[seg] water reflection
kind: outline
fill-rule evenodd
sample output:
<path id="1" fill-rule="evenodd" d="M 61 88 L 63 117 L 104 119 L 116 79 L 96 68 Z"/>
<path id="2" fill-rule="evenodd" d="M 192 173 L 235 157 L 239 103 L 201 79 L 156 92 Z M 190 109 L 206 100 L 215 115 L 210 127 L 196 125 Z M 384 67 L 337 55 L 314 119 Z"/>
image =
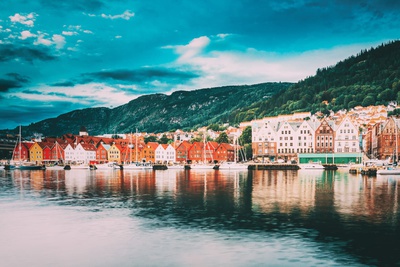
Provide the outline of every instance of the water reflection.
<path id="1" fill-rule="evenodd" d="M 37 171 L 2 171 L 0 185 L 2 198 L 14 195 L 23 198 L 32 198 L 39 197 L 62 206 L 88 206 L 94 211 L 106 208 L 121 208 L 129 211 L 130 216 L 149 219 L 146 225 L 149 229 L 165 228 L 211 230 L 218 232 L 232 231 L 239 235 L 254 235 L 262 237 L 266 234 L 311 241 L 317 245 L 319 253 L 327 257 L 334 257 L 336 261 L 344 264 L 351 262 L 355 259 L 360 263 L 380 266 L 400 264 L 396 243 L 400 237 L 399 212 L 399 196 L 400 178 L 392 177 L 381 177 L 371 178 L 350 174 L 345 171 L 216 171 L 212 170 L 196 171 L 174 170 L 159 171 L 81 170 L 57 171 L 53 170 Z"/>

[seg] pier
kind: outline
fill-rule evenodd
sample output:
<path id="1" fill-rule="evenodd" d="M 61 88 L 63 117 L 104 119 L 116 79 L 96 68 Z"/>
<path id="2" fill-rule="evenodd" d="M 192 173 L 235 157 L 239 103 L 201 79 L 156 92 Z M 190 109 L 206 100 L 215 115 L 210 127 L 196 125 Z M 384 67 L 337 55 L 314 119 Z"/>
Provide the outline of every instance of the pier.
<path id="1" fill-rule="evenodd" d="M 249 170 L 297 170 L 301 168 L 296 164 L 250 164 L 248 167 Z"/>

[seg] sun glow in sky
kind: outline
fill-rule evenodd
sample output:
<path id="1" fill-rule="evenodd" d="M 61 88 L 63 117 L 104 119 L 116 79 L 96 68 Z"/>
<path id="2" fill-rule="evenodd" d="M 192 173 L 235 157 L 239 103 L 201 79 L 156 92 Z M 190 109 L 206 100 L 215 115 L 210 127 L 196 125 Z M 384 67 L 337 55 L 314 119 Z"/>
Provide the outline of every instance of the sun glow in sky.
<path id="1" fill-rule="evenodd" d="M 265 82 L 296 82 L 314 74 L 318 68 L 330 66 L 365 49 L 399 38 L 400 20 L 400 1 L 386 0 L 325 1 L 321 0 L 272 0 L 268 1 L 250 0 L 218 1 L 120 0 L 116 1 L 94 0 L 75 0 L 65 1 L 43 0 L 0 1 L 0 129 L 13 128 L 20 124 L 25 125 L 68 112 L 72 110 L 90 107 L 115 107 L 126 103 L 144 94 L 169 93 L 178 90 L 188 90 L 228 85 L 253 84 Z"/>

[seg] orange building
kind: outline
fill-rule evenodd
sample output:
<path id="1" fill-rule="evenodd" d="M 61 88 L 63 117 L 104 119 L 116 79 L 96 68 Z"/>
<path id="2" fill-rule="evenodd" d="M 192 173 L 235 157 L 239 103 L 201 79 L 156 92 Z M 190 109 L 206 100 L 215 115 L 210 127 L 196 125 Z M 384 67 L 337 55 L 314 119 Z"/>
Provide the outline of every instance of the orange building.
<path id="1" fill-rule="evenodd" d="M 154 163 L 155 161 L 155 151 L 157 148 L 159 144 L 160 143 L 154 142 L 149 142 L 143 147 L 142 154 L 143 160 L 147 161 L 145 162 L 150 162 Z"/>

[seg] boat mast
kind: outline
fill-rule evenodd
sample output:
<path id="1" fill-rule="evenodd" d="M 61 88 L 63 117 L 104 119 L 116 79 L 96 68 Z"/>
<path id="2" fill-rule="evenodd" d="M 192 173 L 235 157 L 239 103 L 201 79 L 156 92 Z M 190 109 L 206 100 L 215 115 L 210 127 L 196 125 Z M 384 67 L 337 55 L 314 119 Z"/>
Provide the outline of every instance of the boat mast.
<path id="1" fill-rule="evenodd" d="M 19 162 L 21 162 L 21 157 L 22 149 L 21 144 L 22 146 L 21 131 L 21 126 L 20 124 L 19 131 Z"/>
<path id="2" fill-rule="evenodd" d="M 138 162 L 138 154 L 137 156 L 138 148 L 137 146 L 138 142 L 137 129 L 136 127 L 135 140 L 135 159 L 137 164 Z"/>
<path id="3" fill-rule="evenodd" d="M 129 152 L 129 163 L 131 163 L 132 157 L 132 131 L 130 134 Z"/>
<path id="4" fill-rule="evenodd" d="M 396 159 L 396 166 L 398 161 L 399 161 L 398 156 L 397 144 L 398 146 L 397 141 L 397 120 L 394 118 L 393 117 L 394 123 L 395 134 L 396 142 L 396 147 L 394 149 L 394 156 L 396 157 L 395 161 Z"/>

